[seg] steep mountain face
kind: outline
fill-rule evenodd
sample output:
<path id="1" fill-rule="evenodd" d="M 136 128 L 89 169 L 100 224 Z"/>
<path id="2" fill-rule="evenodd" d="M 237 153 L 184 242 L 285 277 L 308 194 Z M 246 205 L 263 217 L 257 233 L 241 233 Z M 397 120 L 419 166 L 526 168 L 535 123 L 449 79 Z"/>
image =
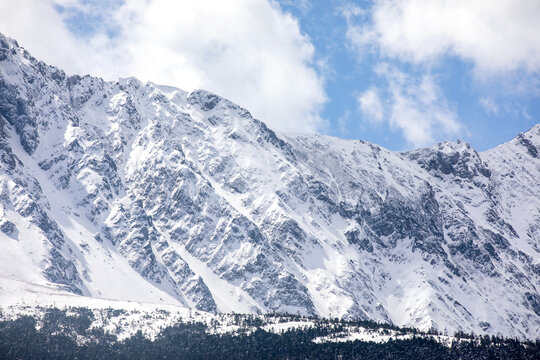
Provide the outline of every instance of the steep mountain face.
<path id="1" fill-rule="evenodd" d="M 130 78 L 111 82 L 89 76 L 67 76 L 64 72 L 34 59 L 12 39 L 0 37 L 0 288 L 14 282 L 92 297 L 175 304 L 213 312 L 281 312 L 384 321 L 399 325 L 535 338 L 540 337 L 540 124 L 500 147 L 479 154 L 465 142 L 447 143 L 403 153 L 389 151 L 373 144 L 315 135 L 292 135 L 273 132 L 246 110 L 214 94 L 199 89 L 191 93 Z"/>

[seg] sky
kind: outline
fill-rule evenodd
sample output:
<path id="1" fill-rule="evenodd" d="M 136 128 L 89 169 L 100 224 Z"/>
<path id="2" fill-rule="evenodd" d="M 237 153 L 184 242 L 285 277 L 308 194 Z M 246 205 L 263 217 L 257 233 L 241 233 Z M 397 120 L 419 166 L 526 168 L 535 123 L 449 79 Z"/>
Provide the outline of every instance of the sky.
<path id="1" fill-rule="evenodd" d="M 238 103 L 275 130 L 298 133 L 317 133 L 372 142 L 393 150 L 403 150 L 432 145 L 440 141 L 463 139 L 482 151 L 504 143 L 540 121 L 540 0 L 389 0 L 367 1 L 327 0 L 125 0 L 0 0 L 0 32 L 15 39 L 36 57 L 71 74 L 91 74 L 109 80 L 129 76 L 190 91 L 202 87 Z"/>

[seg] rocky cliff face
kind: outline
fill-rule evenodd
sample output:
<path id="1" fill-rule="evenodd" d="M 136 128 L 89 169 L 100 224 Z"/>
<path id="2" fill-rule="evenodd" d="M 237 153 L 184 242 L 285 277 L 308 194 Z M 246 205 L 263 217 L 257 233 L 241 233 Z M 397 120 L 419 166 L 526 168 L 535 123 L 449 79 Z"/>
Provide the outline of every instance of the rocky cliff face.
<path id="1" fill-rule="evenodd" d="M 33 58 L 13 40 L 0 37 L 0 278 L 60 288 L 83 296 L 178 304 L 213 312 L 280 312 L 384 321 L 401 325 L 534 338 L 540 337 L 540 125 L 496 148 L 480 154 L 462 141 L 401 153 L 389 151 L 376 145 L 316 135 L 296 136 L 274 132 L 244 109 L 212 93 L 200 90 L 190 93 L 129 78 L 111 82 L 88 76 L 70 76 Z"/>

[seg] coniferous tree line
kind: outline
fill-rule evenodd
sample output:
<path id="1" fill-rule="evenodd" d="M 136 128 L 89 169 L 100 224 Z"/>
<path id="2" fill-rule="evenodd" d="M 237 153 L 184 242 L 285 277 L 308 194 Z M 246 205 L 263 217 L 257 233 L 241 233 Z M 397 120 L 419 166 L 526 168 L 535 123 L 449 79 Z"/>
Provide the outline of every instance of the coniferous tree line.
<path id="1" fill-rule="evenodd" d="M 380 324 L 372 322 L 347 322 L 339 320 L 321 320 L 315 326 L 288 330 L 278 334 L 258 329 L 253 332 L 246 331 L 235 334 L 208 334 L 208 325 L 196 322 L 180 323 L 166 328 L 153 340 L 146 339 L 140 331 L 122 341 L 98 328 L 90 327 L 95 317 L 91 310 L 80 308 L 69 311 L 48 308 L 40 320 L 30 316 L 24 316 L 17 319 L 0 321 L 0 359 L 213 359 L 412 359 L 416 360 L 427 359 L 540 359 L 540 341 L 521 342 L 517 340 L 460 333 L 462 339 L 471 339 L 475 341 L 454 341 L 450 346 L 446 346 L 412 329 L 402 329 L 389 325 L 388 329 L 413 334 L 413 338 L 404 340 L 391 340 L 385 343 L 364 342 L 359 341 L 315 343 L 312 339 L 343 331 L 346 325 L 357 324 L 380 328 Z M 239 315 L 233 321 L 245 327 L 265 325 L 260 317 Z M 287 322 L 295 317 L 284 316 Z"/>

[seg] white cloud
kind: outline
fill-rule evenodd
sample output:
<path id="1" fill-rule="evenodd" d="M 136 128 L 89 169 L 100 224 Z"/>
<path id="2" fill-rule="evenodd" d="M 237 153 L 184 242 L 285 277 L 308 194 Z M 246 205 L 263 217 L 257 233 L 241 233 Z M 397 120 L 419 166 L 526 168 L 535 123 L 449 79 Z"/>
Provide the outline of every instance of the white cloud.
<path id="1" fill-rule="evenodd" d="M 416 147 L 429 145 L 448 136 L 453 136 L 465 132 L 465 128 L 460 122 L 456 113 L 447 102 L 431 74 L 424 74 L 418 78 L 404 73 L 398 69 L 387 64 L 382 64 L 377 67 L 377 72 L 386 82 L 388 86 L 387 105 L 389 113 L 386 119 L 392 129 L 400 130 L 408 143 Z"/>
<path id="2" fill-rule="evenodd" d="M 480 105 L 483 107 L 484 111 L 488 114 L 494 115 L 498 113 L 499 111 L 499 106 L 495 103 L 493 99 L 484 97 L 479 100 Z"/>
<path id="3" fill-rule="evenodd" d="M 367 117 L 367 119 L 373 122 L 378 123 L 382 121 L 384 116 L 384 109 L 379 94 L 379 90 L 375 87 L 371 87 L 360 95 L 357 99 L 359 108 L 363 114 Z"/>
<path id="4" fill-rule="evenodd" d="M 371 20 L 368 24 L 358 25 L 349 20 L 348 38 L 360 53 L 375 45 L 386 56 L 395 57 L 412 62 L 430 62 L 444 55 L 455 55 L 474 64 L 475 70 L 483 75 L 492 75 L 519 70 L 530 72 L 540 71 L 540 42 L 537 37 L 540 32 L 540 1 L 527 0 L 400 0 L 382 0 L 376 2 L 370 10 Z"/>
<path id="5" fill-rule="evenodd" d="M 230 99 L 249 109 L 253 114 L 273 127 L 281 130 L 307 132 L 317 131 L 326 124 L 319 114 L 326 99 L 323 76 L 316 72 L 314 48 L 309 38 L 301 34 L 297 21 L 290 15 L 283 12 L 275 2 L 268 0 L 231 0 L 226 2 L 218 0 L 182 1 L 162 0 L 132 0 L 104 15 L 115 27 L 115 36 L 111 38 L 106 32 L 106 26 L 94 26 L 98 31 L 88 36 L 76 38 L 63 22 L 73 11 L 66 11 L 63 17 L 54 10 L 54 4 L 61 4 L 69 10 L 84 11 L 85 7 L 78 0 L 3 0 L 0 4 L 0 31 L 15 38 L 36 56 L 65 69 L 71 73 L 89 73 L 111 79 L 123 76 L 135 76 L 143 80 L 177 86 L 186 90 L 201 88 L 213 91 Z"/>
<path id="6" fill-rule="evenodd" d="M 281 0 L 280 3 L 284 5 L 289 6 L 295 7 L 297 8 L 304 13 L 307 13 L 312 7 L 312 5 L 311 0 Z"/>
<path id="7" fill-rule="evenodd" d="M 348 124 L 350 119 L 350 115 L 351 115 L 349 110 L 345 110 L 344 114 L 340 117 L 338 119 L 338 127 L 341 134 L 341 135 L 345 135 L 349 133 L 348 128 Z"/>
<path id="8" fill-rule="evenodd" d="M 343 15 L 349 23 L 350 22 L 355 18 L 364 16 L 366 14 L 366 10 L 363 8 L 351 3 L 349 3 L 344 6 L 340 9 Z"/>
<path id="9" fill-rule="evenodd" d="M 0 2 L 0 31 L 5 35 L 13 37 L 23 46 L 27 48 L 33 55 L 53 64 L 64 64 L 67 71 L 74 72 L 88 62 L 88 53 L 83 52 L 84 48 L 66 28 L 62 20 L 62 16 L 53 8 L 51 1 L 23 0 L 12 1 L 4 0 Z"/>

